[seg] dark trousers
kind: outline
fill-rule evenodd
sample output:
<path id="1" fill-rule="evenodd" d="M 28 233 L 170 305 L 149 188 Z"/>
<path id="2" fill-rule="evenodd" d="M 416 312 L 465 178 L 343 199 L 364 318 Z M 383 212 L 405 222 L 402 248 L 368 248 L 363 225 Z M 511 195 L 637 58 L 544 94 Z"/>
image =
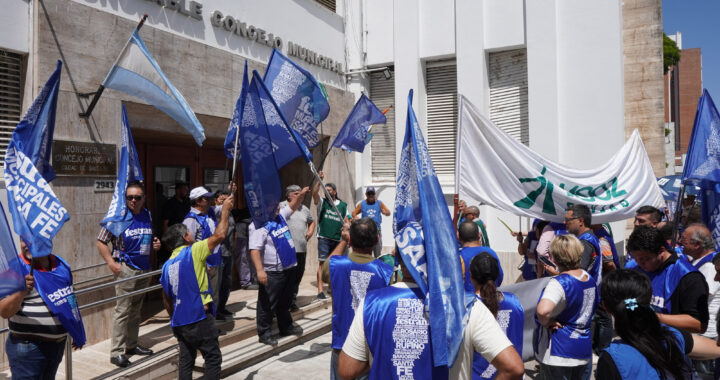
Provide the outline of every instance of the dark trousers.
<path id="1" fill-rule="evenodd" d="M 591 378 L 592 370 L 592 360 L 588 364 L 574 367 L 552 366 L 540 363 L 540 372 L 542 375 L 544 380 L 588 380 Z"/>
<path id="2" fill-rule="evenodd" d="M 295 268 L 295 283 L 294 283 L 292 299 L 291 304 L 294 304 L 296 302 L 297 296 L 299 289 L 300 284 L 305 271 L 306 260 L 307 252 L 296 252 L 297 261 L 297 265 Z"/>
<path id="3" fill-rule="evenodd" d="M 211 313 L 207 313 L 206 318 L 200 321 L 190 324 L 173 328 L 173 334 L 177 338 L 179 349 L 178 378 L 182 380 L 188 379 L 192 379 L 192 375 L 195 361 L 198 349 L 200 351 L 205 361 L 204 368 L 204 379 L 220 379 L 220 375 L 222 358 L 218 340 L 218 330 L 215 324 L 215 320 Z"/>
<path id="4" fill-rule="evenodd" d="M 292 327 L 293 322 L 289 309 L 292 299 L 292 293 L 294 288 L 295 272 L 295 268 L 291 268 L 283 271 L 267 271 L 267 285 L 260 284 L 258 291 L 258 301 L 256 317 L 258 336 L 261 337 L 271 334 L 272 323 L 273 317 L 277 317 L 278 328 L 281 334 L 287 331 Z"/>
<path id="5" fill-rule="evenodd" d="M 232 285 L 232 268 L 233 256 L 222 256 L 222 267 L 221 271 L 220 276 L 219 300 L 217 306 L 217 312 L 226 311 L 226 306 L 230 293 Z"/>

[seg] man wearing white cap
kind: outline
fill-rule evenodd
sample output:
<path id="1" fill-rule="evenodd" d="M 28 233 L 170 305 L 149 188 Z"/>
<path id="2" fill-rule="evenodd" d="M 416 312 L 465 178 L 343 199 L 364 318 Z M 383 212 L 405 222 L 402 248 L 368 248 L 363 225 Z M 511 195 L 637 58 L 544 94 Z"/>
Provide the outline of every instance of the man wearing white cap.
<path id="1" fill-rule="evenodd" d="M 189 232 L 195 239 L 195 241 L 200 241 L 208 238 L 213 235 L 216 228 L 216 221 L 215 214 L 221 212 L 221 206 L 213 206 L 214 194 L 201 185 L 192 189 L 189 196 L 191 208 L 183 221 Z M 219 291 L 219 272 L 218 267 L 222 261 L 219 245 L 207 259 L 208 273 L 210 287 L 212 292 L 213 300 L 217 306 Z"/>

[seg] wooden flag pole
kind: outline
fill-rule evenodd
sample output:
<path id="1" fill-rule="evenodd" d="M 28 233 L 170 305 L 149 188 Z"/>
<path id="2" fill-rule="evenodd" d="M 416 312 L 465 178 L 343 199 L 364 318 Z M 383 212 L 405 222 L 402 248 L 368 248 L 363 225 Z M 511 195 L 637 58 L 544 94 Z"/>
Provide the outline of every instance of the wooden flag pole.
<path id="1" fill-rule="evenodd" d="M 86 95 L 94 94 L 94 96 L 85 112 L 78 114 L 82 118 L 89 118 L 105 88 L 103 84 L 100 84 L 96 92 L 88 94 Z M 116 59 L 111 69 L 116 65 L 129 44 L 130 40 L 129 38 L 121 52 Z M 135 31 L 139 31 L 141 27 L 142 27 L 148 16 L 147 14 L 144 14 L 135 29 Z"/>

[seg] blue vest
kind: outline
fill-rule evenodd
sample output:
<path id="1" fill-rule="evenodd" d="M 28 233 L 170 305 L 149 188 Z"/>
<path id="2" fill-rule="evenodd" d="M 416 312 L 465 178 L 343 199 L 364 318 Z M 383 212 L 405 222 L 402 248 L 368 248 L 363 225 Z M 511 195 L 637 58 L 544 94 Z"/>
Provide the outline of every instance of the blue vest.
<path id="1" fill-rule="evenodd" d="M 368 204 L 366 200 L 362 200 L 361 205 L 362 217 L 367 217 L 372 219 L 376 224 L 379 231 L 381 224 L 382 219 L 381 208 L 381 201 L 377 200 L 372 204 Z"/>
<path id="2" fill-rule="evenodd" d="M 149 259 L 152 248 L 153 235 L 152 226 L 152 221 L 148 209 L 143 209 L 138 215 L 133 214 L 133 220 L 131 225 L 122 233 L 121 237 L 123 245 L 123 251 L 119 252 L 120 259 L 128 265 L 136 269 L 143 270 L 147 270 L 151 269 Z"/>
<path id="3" fill-rule="evenodd" d="M 176 327 L 186 325 L 197 322 L 206 318 L 206 314 L 202 300 L 201 294 L 194 267 L 191 246 L 187 246 L 175 257 L 166 261 L 163 266 L 160 281 L 164 291 L 172 301 L 174 306 L 173 313 L 171 320 L 171 326 Z M 209 283 L 207 294 L 213 294 Z M 210 303 L 211 311 L 214 315 L 214 305 Z"/>
<path id="4" fill-rule="evenodd" d="M 368 292 L 365 298 L 363 315 L 366 340 L 373 359 L 369 375 L 369 379 L 390 379 L 441 380 L 449 378 L 447 366 L 433 367 L 431 344 L 430 339 L 431 335 L 428 317 L 425 312 L 425 300 L 419 288 L 409 288 L 385 287 Z"/>
<path id="5" fill-rule="evenodd" d="M 548 224 L 555 232 L 556 236 L 569 234 L 568 233 L 566 227 L 564 223 L 552 222 Z"/>
<path id="6" fill-rule="evenodd" d="M 522 275 L 523 279 L 527 281 L 532 280 L 537 278 L 537 269 L 536 265 L 529 263 L 528 258 L 528 252 L 526 251 L 524 255 L 525 259 L 522 269 Z M 534 242 L 536 243 L 535 247 L 537 246 L 538 238 L 535 230 L 528 232 L 527 238 L 528 244 L 528 251 Z M 537 259 L 537 253 L 535 249 L 535 256 Z"/>
<path id="7" fill-rule="evenodd" d="M 280 259 L 283 269 L 288 268 L 297 263 L 297 256 L 293 240 L 288 226 L 284 218 L 278 214 L 274 220 L 267 222 L 264 227 L 268 232 L 268 234 L 271 238 L 275 247 L 277 254 Z"/>
<path id="8" fill-rule="evenodd" d="M 488 247 L 482 246 L 480 247 L 465 247 L 460 249 L 460 255 L 464 263 L 465 270 L 464 277 L 464 288 L 466 292 L 475 293 L 474 287 L 471 281 L 470 266 L 471 260 L 477 255 L 483 252 L 486 252 L 490 254 L 498 261 L 499 271 L 499 275 L 495 282 L 495 286 L 500 286 L 503 280 L 504 274 L 497 255 L 495 251 Z"/>
<path id="9" fill-rule="evenodd" d="M 613 260 L 616 268 L 621 268 L 620 263 L 619 257 L 617 252 L 613 237 L 611 236 L 605 228 L 600 228 L 599 230 L 594 232 L 598 239 L 602 238 L 606 238 L 611 248 Z"/>
<path id="10" fill-rule="evenodd" d="M 590 330 L 590 325 L 596 305 L 596 282 L 592 276 L 585 282 L 576 279 L 572 276 L 567 274 L 561 274 L 555 277 L 565 291 L 566 307 L 555 319 L 564 326 L 551 334 L 551 355 L 576 359 L 588 359 L 592 357 L 592 344 Z M 537 329 L 534 343 L 536 352 L 538 352 L 539 336 L 543 330 L 548 331 L 545 327 L 539 324 L 536 317 Z"/>
<path id="11" fill-rule="evenodd" d="M 672 309 L 670 299 L 681 279 L 690 272 L 697 271 L 692 265 L 685 260 L 678 258 L 671 264 L 661 271 L 657 271 L 650 273 L 646 272 L 633 261 L 626 265 L 626 269 L 634 269 L 646 274 L 651 280 L 653 291 L 652 305 L 656 311 L 665 314 L 670 314 Z"/>
<path id="12" fill-rule="evenodd" d="M 694 267 L 694 268 L 699 270 L 700 267 L 706 263 L 711 262 L 715 256 L 716 256 L 717 252 L 713 252 L 713 253 L 707 255 L 702 258 L 696 262 L 690 264 Z"/>
<path id="13" fill-rule="evenodd" d="M 83 323 L 73 286 L 73 279 L 70 267 L 62 258 L 53 255 L 48 259 L 55 260 L 55 267 L 50 271 L 33 270 L 33 275 L 35 282 L 35 288 L 49 310 L 56 316 L 63 326 L 73 338 L 75 345 L 81 347 L 85 345 L 86 341 L 86 337 Z M 30 266 L 21 257 L 23 276 L 30 274 Z"/>
<path id="14" fill-rule="evenodd" d="M 509 339 L 518 353 L 522 355 L 523 347 L 523 339 L 524 311 L 518 299 L 514 294 L 507 292 L 502 292 L 504 299 L 500 302 L 496 320 Z M 483 356 L 476 352 L 473 352 L 473 379 L 494 379 L 497 371 Z M 481 297 L 477 296 L 477 302 L 482 302 Z"/>
<path id="15" fill-rule="evenodd" d="M 660 380 L 661 378 L 659 372 L 649 364 L 645 356 L 632 346 L 619 339 L 612 342 L 605 350 L 612 358 L 622 379 L 631 379 Z M 685 343 L 682 334 L 674 328 L 667 326 L 676 338 L 681 351 L 685 352 Z M 664 378 L 668 379 L 670 374 L 666 374 Z M 684 361 L 688 361 L 687 356 Z"/>
<path id="16" fill-rule="evenodd" d="M 195 236 L 196 241 L 200 241 L 208 238 L 213 235 L 216 227 L 216 220 L 212 206 L 206 215 L 202 215 L 191 211 L 184 217 L 194 219 L 201 225 L 201 233 L 199 237 Z M 222 259 L 220 251 L 221 249 L 219 245 L 206 260 L 207 265 L 212 267 L 220 265 Z M 212 226 L 210 225 L 210 221 L 212 221 Z"/>
<path id="17" fill-rule="evenodd" d="M 364 298 L 368 291 L 388 286 L 394 269 L 379 259 L 365 264 L 356 263 L 346 256 L 331 256 L 329 260 L 330 283 L 333 294 L 332 339 L 332 349 L 342 349 L 358 305 Z"/>

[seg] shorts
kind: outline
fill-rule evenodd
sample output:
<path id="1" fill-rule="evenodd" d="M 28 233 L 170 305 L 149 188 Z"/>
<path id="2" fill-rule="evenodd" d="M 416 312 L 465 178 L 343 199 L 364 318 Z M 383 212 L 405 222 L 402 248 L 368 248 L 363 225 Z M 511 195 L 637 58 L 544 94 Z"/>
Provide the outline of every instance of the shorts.
<path id="1" fill-rule="evenodd" d="M 319 262 L 323 262 L 327 260 L 329 256 L 339 243 L 340 242 L 334 240 L 321 237 L 318 237 L 318 258 Z"/>

